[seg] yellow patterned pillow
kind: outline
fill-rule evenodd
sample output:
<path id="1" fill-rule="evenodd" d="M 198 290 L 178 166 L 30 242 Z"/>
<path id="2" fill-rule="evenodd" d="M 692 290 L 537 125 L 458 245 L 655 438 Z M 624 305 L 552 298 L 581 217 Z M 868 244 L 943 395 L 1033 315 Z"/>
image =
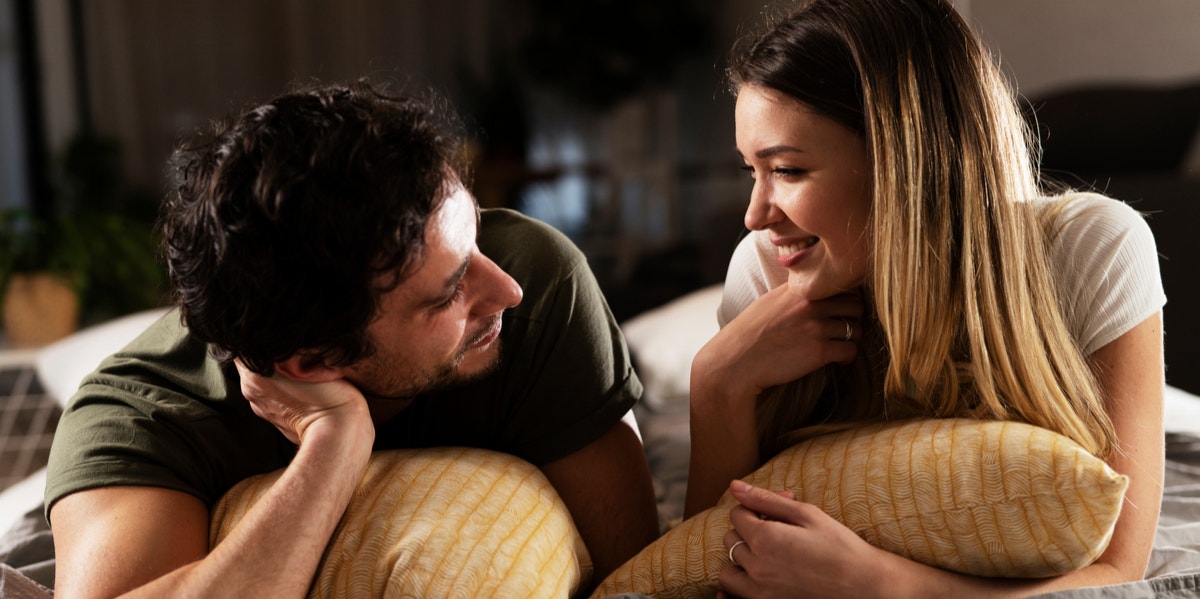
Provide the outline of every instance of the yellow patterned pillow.
<path id="1" fill-rule="evenodd" d="M 1046 577 L 1089 565 L 1108 545 L 1129 480 L 1064 436 L 1028 424 L 960 419 L 930 419 L 870 425 L 805 441 L 781 453 L 744 479 L 763 488 L 794 490 L 798 500 L 814 504 L 876 546 L 927 564 L 972 575 L 997 577 Z M 727 491 L 716 506 L 680 523 L 606 578 L 591 597 L 631 591 L 655 597 L 711 597 L 717 586 L 718 572 L 729 563 L 721 539 L 730 526 L 728 515 L 735 502 Z"/>
<path id="2" fill-rule="evenodd" d="M 592 577 L 591 560 L 566 507 L 550 483 L 536 467 L 511 455 L 477 449 L 436 448 L 376 452 L 324 555 L 309 596 L 327 598 L 400 597 L 570 597 Z M 276 472 L 250 478 L 233 487 L 214 508 L 209 544 L 217 545 L 282 473 Z"/>

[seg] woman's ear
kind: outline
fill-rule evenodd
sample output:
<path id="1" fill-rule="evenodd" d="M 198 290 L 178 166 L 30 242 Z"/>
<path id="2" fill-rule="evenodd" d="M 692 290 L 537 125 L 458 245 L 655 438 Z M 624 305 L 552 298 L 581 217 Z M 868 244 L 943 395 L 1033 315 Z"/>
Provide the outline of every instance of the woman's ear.
<path id="1" fill-rule="evenodd" d="M 344 375 L 340 369 L 332 367 L 326 365 L 323 359 L 311 354 L 297 353 L 286 359 L 275 363 L 275 370 L 287 378 L 297 382 L 311 383 L 326 382 L 343 378 Z"/>

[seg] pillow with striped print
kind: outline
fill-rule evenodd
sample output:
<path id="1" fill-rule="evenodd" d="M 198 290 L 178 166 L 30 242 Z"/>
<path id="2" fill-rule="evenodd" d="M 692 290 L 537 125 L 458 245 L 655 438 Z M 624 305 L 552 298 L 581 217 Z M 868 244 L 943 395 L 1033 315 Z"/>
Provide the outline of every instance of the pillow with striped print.
<path id="1" fill-rule="evenodd" d="M 812 503 L 875 546 L 936 567 L 985 577 L 1048 577 L 1080 568 L 1094 561 L 1107 547 L 1121 508 L 1128 479 L 1066 437 L 1029 424 L 965 419 L 923 419 L 867 425 L 810 439 L 783 451 L 743 480 L 768 489 L 794 491 L 797 500 Z M 680 523 L 602 581 L 591 597 L 630 592 L 656 597 L 711 597 L 717 588 L 717 574 L 730 562 L 721 540 L 730 527 L 728 515 L 735 502 L 727 491 L 716 506 Z"/>

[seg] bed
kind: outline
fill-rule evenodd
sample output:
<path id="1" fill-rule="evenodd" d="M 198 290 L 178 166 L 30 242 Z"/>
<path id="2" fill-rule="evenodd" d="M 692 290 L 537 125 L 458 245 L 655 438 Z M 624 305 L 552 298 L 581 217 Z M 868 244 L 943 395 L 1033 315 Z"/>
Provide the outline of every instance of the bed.
<path id="1" fill-rule="evenodd" d="M 722 291 L 719 284 L 697 290 L 626 321 L 621 325 L 646 389 L 643 401 L 636 409 L 658 494 L 660 515 L 668 525 L 681 515 L 686 483 L 688 436 L 687 406 L 689 365 L 694 354 L 717 329 L 715 315 Z M 1164 418 L 1168 428 L 1165 488 L 1159 530 L 1145 580 L 1134 583 L 1045 594 L 1045 599 L 1085 599 L 1145 597 L 1200 597 L 1200 396 L 1169 385 L 1165 394 Z"/>
<path id="2" fill-rule="evenodd" d="M 715 284 L 690 293 L 627 320 L 621 325 L 646 391 L 644 399 L 634 410 L 653 476 L 661 526 L 666 532 L 680 524 L 686 483 L 688 452 L 688 373 L 694 352 L 716 331 L 715 315 L 721 288 Z M 1161 523 L 1146 580 L 1135 583 L 1049 594 L 1055 599 L 1200 596 L 1200 397 L 1177 388 L 1167 387 L 1165 415 L 1168 426 L 1168 463 Z M 0 597 L 45 597 L 49 594 L 35 583 L 50 584 L 54 564 L 48 552 L 50 537 L 40 516 L 44 470 L 0 494 L 0 530 L 6 530 L 0 550 L 2 561 L 21 567 L 19 572 L 6 565 L 0 580 Z M 162 314 L 161 309 L 135 314 L 84 330 L 43 350 L 38 357 L 38 372 L 48 389 L 57 398 L 70 397 L 81 378 L 105 356 L 121 346 Z"/>

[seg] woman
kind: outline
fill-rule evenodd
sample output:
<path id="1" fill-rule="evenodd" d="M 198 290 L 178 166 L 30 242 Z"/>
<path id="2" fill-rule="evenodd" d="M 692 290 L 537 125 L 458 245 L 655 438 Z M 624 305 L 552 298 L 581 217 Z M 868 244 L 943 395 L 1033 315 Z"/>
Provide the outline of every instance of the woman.
<path id="1" fill-rule="evenodd" d="M 692 366 L 692 455 L 686 510 L 689 516 L 714 504 L 728 487 L 738 501 L 725 542 L 736 560 L 719 579 L 727 592 L 747 596 L 790 596 L 802 588 L 807 596 L 1011 596 L 1142 578 L 1157 523 L 1163 469 L 1161 287 L 1153 238 L 1139 215 L 1123 204 L 1092 194 L 1065 193 L 1042 198 L 1028 134 L 1010 88 L 980 41 L 945 0 L 815 0 L 737 49 L 728 72 L 735 94 L 736 146 L 755 182 L 744 221 L 752 233 L 739 245 L 730 265 L 717 335 L 699 352 Z M 857 423 L 918 416 L 1021 420 L 1065 434 L 1131 478 L 1124 507 L 1107 551 L 1093 565 L 1052 580 L 983 580 L 928 567 L 873 547 L 812 506 L 735 481 L 800 439 Z"/>

